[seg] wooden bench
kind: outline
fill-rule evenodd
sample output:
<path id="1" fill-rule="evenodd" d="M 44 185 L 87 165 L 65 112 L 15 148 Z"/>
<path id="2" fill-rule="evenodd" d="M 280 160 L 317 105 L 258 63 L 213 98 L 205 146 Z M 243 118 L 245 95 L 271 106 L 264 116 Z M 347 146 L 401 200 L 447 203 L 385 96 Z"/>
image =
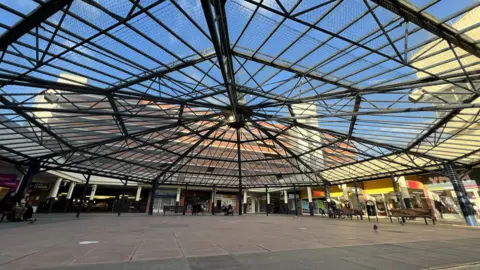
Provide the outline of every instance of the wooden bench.
<path id="1" fill-rule="evenodd" d="M 334 216 L 337 217 L 337 215 L 340 219 L 343 216 L 350 217 L 352 220 L 355 215 L 357 218 L 358 219 L 361 213 L 359 209 L 343 208 L 336 208 L 334 212 Z"/>
<path id="2" fill-rule="evenodd" d="M 394 209 L 390 209 L 390 219 L 393 224 L 392 217 L 396 217 L 397 219 L 402 218 L 424 218 L 426 224 L 428 224 L 427 219 L 428 218 L 432 220 L 434 225 L 435 223 L 435 218 L 434 213 L 432 209 L 414 208 L 403 209 L 393 208 Z"/>

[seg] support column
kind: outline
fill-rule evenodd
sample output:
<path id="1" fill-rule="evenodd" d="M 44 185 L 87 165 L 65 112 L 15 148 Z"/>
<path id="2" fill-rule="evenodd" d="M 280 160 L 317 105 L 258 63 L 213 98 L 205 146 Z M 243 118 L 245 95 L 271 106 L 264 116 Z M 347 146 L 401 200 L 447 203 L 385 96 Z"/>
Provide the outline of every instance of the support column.
<path id="1" fill-rule="evenodd" d="M 86 179 L 85 185 L 84 188 L 81 199 L 80 198 L 80 203 L 77 208 L 77 211 L 76 218 L 79 218 L 81 210 L 82 207 L 85 200 L 86 193 L 88 188 L 90 177 L 90 172 L 88 172 Z"/>
<path id="2" fill-rule="evenodd" d="M 286 190 L 284 190 L 284 204 L 285 214 L 287 215 L 289 214 L 288 201 L 288 191 Z"/>
<path id="3" fill-rule="evenodd" d="M 175 205 L 175 213 L 178 213 L 179 208 L 180 204 L 181 192 L 181 188 L 177 188 L 176 198 Z"/>
<path id="4" fill-rule="evenodd" d="M 257 199 L 252 196 L 251 199 L 251 213 L 255 213 L 257 212 L 256 210 L 256 205 L 257 207 L 256 202 Z"/>
<path id="5" fill-rule="evenodd" d="M 466 221 L 467 226 L 479 226 L 475 216 L 476 213 L 468 199 L 467 194 L 462 181 L 459 178 L 457 172 L 456 172 L 453 164 L 447 161 L 444 165 L 445 171 L 450 179 L 451 182 L 456 194 L 456 196 L 460 205 L 461 210 Z"/>
<path id="6" fill-rule="evenodd" d="M 244 191 L 243 198 L 243 209 L 245 211 L 243 211 L 245 215 L 247 212 L 247 193 L 248 192 Z"/>
<path id="7" fill-rule="evenodd" d="M 152 184 L 150 196 L 149 207 L 148 211 L 148 215 L 153 215 L 153 209 L 155 194 L 157 186 L 157 181 L 155 178 L 152 182 Z"/>
<path id="8" fill-rule="evenodd" d="M 265 188 L 266 204 L 266 214 L 268 217 L 269 213 L 269 202 L 270 204 L 269 200 L 270 201 L 268 190 L 268 186 L 266 184 Z"/>
<path id="9" fill-rule="evenodd" d="M 397 201 L 397 206 L 400 210 L 402 208 L 402 204 L 401 195 L 398 189 L 397 183 L 398 181 L 398 177 L 392 176 L 392 182 L 394 191 Z"/>
<path id="10" fill-rule="evenodd" d="M 238 127 L 236 131 L 237 135 L 237 153 L 238 163 L 239 183 L 239 187 L 237 199 L 239 205 L 239 209 L 238 214 L 241 215 L 242 215 L 243 209 L 242 211 L 243 206 L 242 201 L 242 176 L 242 168 L 241 157 L 240 138 L 240 130 Z"/>
<path id="11" fill-rule="evenodd" d="M 363 220 L 363 207 L 362 209 L 361 205 L 358 192 L 357 185 L 356 181 L 354 181 L 354 185 L 356 198 L 357 202 L 357 208 L 359 211 L 360 215 L 360 219 Z"/>
<path id="12" fill-rule="evenodd" d="M 125 197 L 126 189 L 128 181 L 128 179 L 125 179 L 123 191 L 122 196 L 120 208 L 118 210 L 118 216 L 120 216 L 125 204 Z M 95 189 L 96 191 L 96 188 Z"/>
<path id="13" fill-rule="evenodd" d="M 314 215 L 313 206 L 312 192 L 311 187 L 307 187 L 307 193 L 309 206 L 309 210 L 310 216 L 313 216 Z"/>
<path id="14" fill-rule="evenodd" d="M 137 190 L 136 196 L 135 199 L 135 212 L 137 212 L 138 211 L 141 197 L 142 186 L 138 185 Z"/>
<path id="15" fill-rule="evenodd" d="M 187 210 L 187 196 L 188 188 L 188 184 L 185 184 L 184 200 L 184 204 L 183 215 L 185 215 Z"/>
<path id="16" fill-rule="evenodd" d="M 397 205 L 398 209 L 400 209 L 402 208 L 402 204 L 401 195 L 399 191 L 398 190 L 397 184 L 398 182 L 398 177 L 392 176 L 392 181 L 393 187 L 397 201 Z M 405 223 L 405 219 L 406 218 L 402 217 L 402 222 Z"/>
<path id="17" fill-rule="evenodd" d="M 324 186 L 325 190 L 325 194 L 327 205 L 327 213 L 329 218 L 331 218 L 333 215 L 333 211 L 331 202 L 330 193 L 330 184 L 327 182 L 325 182 Z"/>
<path id="18" fill-rule="evenodd" d="M 89 201 L 87 207 L 87 212 L 89 212 L 91 208 L 94 201 L 94 198 L 96 194 L 97 187 L 99 186 L 96 185 L 92 185 L 91 194 L 90 192 Z"/>
<path id="19" fill-rule="evenodd" d="M 213 186 L 212 191 L 212 198 L 211 200 L 212 204 L 211 208 L 212 206 L 212 215 L 215 215 L 215 204 L 216 190 L 215 186 Z"/>
<path id="20" fill-rule="evenodd" d="M 49 204 L 47 212 L 47 214 L 51 213 L 52 209 L 58 194 L 59 189 L 62 181 L 62 178 L 58 178 L 50 191 L 49 198 Z"/>
<path id="21" fill-rule="evenodd" d="M 64 212 L 67 212 L 71 203 L 71 199 L 73 192 L 74 189 L 76 184 L 75 182 L 71 182 L 69 186 L 69 188 L 67 194 L 65 203 Z"/>
<path id="22" fill-rule="evenodd" d="M 296 186 L 295 184 L 293 185 L 294 191 L 294 202 L 295 212 L 295 216 L 298 217 L 298 207 L 296 190 Z"/>
<path id="23" fill-rule="evenodd" d="M 38 171 L 40 167 L 40 162 L 37 160 L 31 160 L 29 164 L 29 167 L 26 174 L 24 175 L 20 184 L 18 188 L 15 196 L 18 201 L 24 196 L 25 191 L 31 184 L 34 176 Z"/>
<path id="24" fill-rule="evenodd" d="M 400 190 L 400 192 L 405 208 L 413 208 L 411 201 L 411 197 L 408 190 L 408 186 L 406 180 L 404 176 L 400 176 L 397 180 Z"/>

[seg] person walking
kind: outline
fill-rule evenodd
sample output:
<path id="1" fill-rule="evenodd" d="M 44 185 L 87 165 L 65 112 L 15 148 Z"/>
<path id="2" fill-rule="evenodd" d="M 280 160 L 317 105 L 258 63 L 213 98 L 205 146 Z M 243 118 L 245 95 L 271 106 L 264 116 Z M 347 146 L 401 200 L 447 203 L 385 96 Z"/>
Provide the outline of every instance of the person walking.
<path id="1" fill-rule="evenodd" d="M 195 193 L 194 192 L 192 199 L 192 215 L 196 215 L 197 214 L 197 210 L 198 206 L 197 207 L 198 201 L 198 199 Z"/>

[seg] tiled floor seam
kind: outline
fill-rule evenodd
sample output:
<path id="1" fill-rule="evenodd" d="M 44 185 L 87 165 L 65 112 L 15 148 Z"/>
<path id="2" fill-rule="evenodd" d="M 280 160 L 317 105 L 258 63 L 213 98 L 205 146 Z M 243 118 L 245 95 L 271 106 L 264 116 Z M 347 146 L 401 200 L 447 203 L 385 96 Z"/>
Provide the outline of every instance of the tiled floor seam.
<path id="1" fill-rule="evenodd" d="M 126 270 L 130 264 L 138 249 L 144 241 L 144 238 L 146 237 L 142 237 L 141 241 L 139 241 L 139 242 L 135 248 L 134 251 L 130 257 L 129 260 L 125 265 L 124 270 Z M 145 229 L 143 229 L 143 236 L 145 236 Z"/>
<path id="2" fill-rule="evenodd" d="M 44 251 L 54 247 L 58 245 L 66 243 L 75 238 L 76 237 L 72 237 L 67 240 L 63 242 L 59 243 L 53 245 L 36 251 L 23 256 L 17 258 L 7 262 L 0 264 L 0 267 L 4 267 L 3 266 L 16 261 L 27 257 L 42 251 Z M 88 233 L 83 235 L 80 237 L 85 237 L 83 236 L 90 234 Z M 69 264 L 64 264 L 67 265 Z"/>

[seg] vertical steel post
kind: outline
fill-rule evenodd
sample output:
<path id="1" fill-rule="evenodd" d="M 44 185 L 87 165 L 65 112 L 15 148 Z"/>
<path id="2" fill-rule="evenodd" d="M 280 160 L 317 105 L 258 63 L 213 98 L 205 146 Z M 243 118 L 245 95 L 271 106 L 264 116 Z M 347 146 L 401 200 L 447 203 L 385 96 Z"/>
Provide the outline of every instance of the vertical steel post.
<path id="1" fill-rule="evenodd" d="M 298 218 L 298 206 L 296 194 L 296 186 L 295 184 L 293 185 L 294 191 L 294 202 L 295 210 L 295 214 Z"/>
<path id="2" fill-rule="evenodd" d="M 183 215 L 185 215 L 187 210 L 187 196 L 188 188 L 188 184 L 185 184 L 184 202 L 184 206 Z"/>
<path id="3" fill-rule="evenodd" d="M 36 160 L 37 159 L 32 159 L 31 161 L 30 159 L 29 167 L 26 174 L 23 177 L 19 187 L 18 188 L 15 196 L 17 200 L 20 200 L 24 195 L 25 191 L 31 184 L 34 176 L 38 171 L 40 168 L 40 161 Z"/>
<path id="4" fill-rule="evenodd" d="M 466 191 L 462 181 L 459 178 L 457 173 L 455 170 L 453 163 L 447 161 L 444 165 L 445 171 L 450 179 L 451 182 L 456 194 L 461 210 L 466 222 L 467 226 L 479 226 L 475 216 L 475 211 L 472 206 L 468 199 Z"/>
<path id="5" fill-rule="evenodd" d="M 126 188 L 128 182 L 128 178 L 126 178 L 124 184 L 123 192 L 122 197 L 121 204 L 118 210 L 118 216 L 120 216 L 122 211 L 125 206 L 124 207 L 125 202 L 125 198 Z"/>
<path id="6" fill-rule="evenodd" d="M 152 181 L 152 185 L 150 199 L 148 213 L 149 216 L 153 215 L 153 209 L 154 201 L 157 185 L 157 179 L 155 179 Z"/>
<path id="7" fill-rule="evenodd" d="M 239 207 L 238 215 L 242 215 L 243 204 L 242 195 L 243 194 L 242 189 L 242 174 L 241 157 L 240 138 L 240 128 L 237 128 L 237 153 L 238 163 L 239 183 L 239 189 L 237 198 Z"/>
<path id="8" fill-rule="evenodd" d="M 215 215 L 215 204 L 216 190 L 215 185 L 213 185 L 212 194 L 212 203 L 211 201 L 212 209 L 212 215 Z"/>
<path id="9" fill-rule="evenodd" d="M 87 174 L 85 185 L 82 196 L 80 200 L 80 203 L 78 207 L 77 205 L 77 211 L 76 218 L 79 218 L 81 210 L 82 206 L 83 208 L 83 202 L 84 204 L 86 194 L 88 187 L 91 173 L 89 171 Z"/>
<path id="10" fill-rule="evenodd" d="M 363 220 L 363 207 L 362 209 L 359 197 L 358 192 L 356 181 L 355 179 L 354 181 L 354 185 L 355 191 L 357 202 L 358 209 L 360 214 L 360 219 Z"/>
<path id="11" fill-rule="evenodd" d="M 324 186 L 325 190 L 325 194 L 327 205 L 327 213 L 329 218 L 331 218 L 333 215 L 331 200 L 330 195 L 330 186 L 328 182 L 325 182 Z"/>

